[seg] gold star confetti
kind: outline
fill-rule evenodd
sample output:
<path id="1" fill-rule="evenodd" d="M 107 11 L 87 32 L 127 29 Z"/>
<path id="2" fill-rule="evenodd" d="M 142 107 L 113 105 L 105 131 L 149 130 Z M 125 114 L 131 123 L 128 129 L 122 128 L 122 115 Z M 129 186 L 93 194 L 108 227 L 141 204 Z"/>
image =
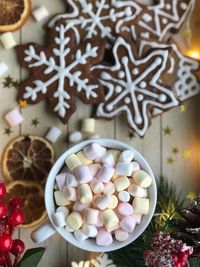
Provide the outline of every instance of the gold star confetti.
<path id="1" fill-rule="evenodd" d="M 4 128 L 4 133 L 3 134 L 10 136 L 11 133 L 12 135 L 12 130 L 8 127 L 9 128 Z"/>
<path id="2" fill-rule="evenodd" d="M 128 136 L 131 140 L 133 137 L 134 139 L 135 135 L 133 131 L 129 131 Z"/>
<path id="3" fill-rule="evenodd" d="M 183 156 L 185 159 L 190 158 L 191 158 L 191 151 L 187 149 L 186 148 L 183 152 Z"/>
<path id="4" fill-rule="evenodd" d="M 22 108 L 28 107 L 27 106 L 27 101 L 25 100 L 19 100 L 18 104 L 19 102 L 19 107 Z"/>
<path id="5" fill-rule="evenodd" d="M 31 125 L 34 125 L 32 126 L 38 127 L 36 126 L 40 123 L 37 118 L 33 119 L 32 120 Z"/>
<path id="6" fill-rule="evenodd" d="M 190 39 L 191 37 L 191 31 L 189 30 L 184 30 L 182 33 L 183 37 L 186 39 Z"/>
<path id="7" fill-rule="evenodd" d="M 197 197 L 197 193 L 195 192 L 189 192 L 186 197 L 188 200 L 192 201 L 196 199 Z"/>
<path id="8" fill-rule="evenodd" d="M 172 149 L 172 153 L 176 155 L 178 152 L 179 154 L 179 151 L 177 147 L 173 147 Z"/>
<path id="9" fill-rule="evenodd" d="M 167 164 L 172 165 L 174 163 L 174 159 L 172 157 L 168 157 L 170 158 L 167 158 Z"/>
<path id="10" fill-rule="evenodd" d="M 180 112 L 186 112 L 188 109 L 188 105 L 189 104 L 185 103 L 181 105 L 180 106 Z"/>
<path id="11" fill-rule="evenodd" d="M 163 129 L 164 133 L 164 135 L 171 135 L 171 134 L 173 130 L 168 126 L 167 127 Z"/>

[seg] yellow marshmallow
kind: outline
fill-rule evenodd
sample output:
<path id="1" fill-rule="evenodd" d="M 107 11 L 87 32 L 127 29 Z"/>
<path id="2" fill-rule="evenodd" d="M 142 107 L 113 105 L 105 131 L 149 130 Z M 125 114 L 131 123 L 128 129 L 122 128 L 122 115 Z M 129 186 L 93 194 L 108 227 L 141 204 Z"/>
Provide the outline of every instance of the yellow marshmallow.
<path id="1" fill-rule="evenodd" d="M 140 170 L 136 172 L 133 176 L 133 178 L 136 184 L 142 187 L 147 188 L 151 185 L 152 181 L 152 179 L 150 175 L 144 171 L 142 170 Z"/>
<path id="2" fill-rule="evenodd" d="M 108 206 L 109 209 L 115 209 L 117 207 L 118 203 L 118 199 L 115 195 L 111 195 L 111 200 Z"/>
<path id="3" fill-rule="evenodd" d="M 55 191 L 54 193 L 55 201 L 58 206 L 67 206 L 71 204 L 71 200 L 70 202 L 64 195 L 63 192 L 59 191 Z"/>
<path id="4" fill-rule="evenodd" d="M 121 176 L 115 173 L 112 177 L 111 180 L 111 181 L 115 182 L 113 181 L 120 177 Z"/>
<path id="5" fill-rule="evenodd" d="M 74 231 L 80 229 L 81 225 L 82 227 L 83 221 L 81 214 L 77 212 L 73 212 L 67 216 L 67 223 L 70 228 Z"/>
<path id="6" fill-rule="evenodd" d="M 111 231 L 118 228 L 119 224 L 119 220 L 117 216 L 113 210 L 111 209 L 106 209 L 106 210 L 102 212 L 101 217 L 103 222 L 105 226 L 108 231 Z"/>
<path id="7" fill-rule="evenodd" d="M 149 199 L 141 198 L 139 197 L 135 197 L 132 203 L 133 209 L 134 209 L 134 213 L 144 214 L 144 215 L 148 214 L 149 208 Z"/>
<path id="8" fill-rule="evenodd" d="M 115 180 L 114 179 L 114 183 L 116 190 L 117 191 L 119 192 L 124 190 L 129 187 L 130 183 L 130 181 L 128 177 L 124 176 L 121 176 Z"/>
<path id="9" fill-rule="evenodd" d="M 111 149 L 110 148 L 107 152 L 113 155 L 114 158 L 116 162 L 118 162 L 121 152 L 120 150 Z"/>
<path id="10" fill-rule="evenodd" d="M 71 171 L 77 167 L 83 164 L 81 162 L 80 159 L 76 156 L 78 155 L 72 154 L 66 158 L 65 162 L 68 167 Z"/>
<path id="11" fill-rule="evenodd" d="M 89 159 L 84 155 L 83 151 L 78 151 L 80 152 L 76 153 L 76 155 L 79 159 L 83 165 L 88 165 L 93 163 L 93 161 Z"/>
<path id="12" fill-rule="evenodd" d="M 78 189 L 78 193 L 79 201 L 83 204 L 89 204 L 91 203 L 93 199 L 93 195 L 90 187 L 88 184 L 83 184 L 79 185 Z"/>
<path id="13" fill-rule="evenodd" d="M 94 133 L 95 131 L 95 124 L 96 120 L 93 118 L 87 118 L 82 121 L 81 130 L 83 132 L 90 133 Z"/>

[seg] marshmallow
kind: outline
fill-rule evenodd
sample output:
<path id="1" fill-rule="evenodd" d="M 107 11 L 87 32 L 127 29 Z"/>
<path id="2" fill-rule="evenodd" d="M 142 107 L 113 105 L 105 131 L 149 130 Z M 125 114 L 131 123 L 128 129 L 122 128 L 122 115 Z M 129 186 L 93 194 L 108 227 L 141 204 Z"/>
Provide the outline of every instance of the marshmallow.
<path id="1" fill-rule="evenodd" d="M 99 213 L 98 220 L 96 226 L 97 228 L 98 226 L 98 228 L 103 226 L 103 222 L 101 216 L 101 210 Z"/>
<path id="2" fill-rule="evenodd" d="M 131 176 L 133 170 L 133 166 L 132 163 L 130 163 L 118 162 L 116 166 L 116 173 L 119 175 L 127 176 Z"/>
<path id="3" fill-rule="evenodd" d="M 5 115 L 5 118 L 8 123 L 10 126 L 11 127 L 16 126 L 22 123 L 24 119 L 19 110 L 18 109 L 14 109 L 12 110 Z"/>
<path id="4" fill-rule="evenodd" d="M 126 241 L 129 237 L 129 233 L 121 229 L 116 229 L 118 230 L 114 230 L 116 231 L 114 232 L 116 240 L 121 242 Z"/>
<path id="5" fill-rule="evenodd" d="M 56 210 L 56 212 L 61 212 L 65 214 L 65 217 L 67 217 L 69 213 L 69 209 L 66 207 L 58 207 Z"/>
<path id="6" fill-rule="evenodd" d="M 84 224 L 82 228 L 84 234 L 89 237 L 93 238 L 97 236 L 98 232 L 96 227 L 94 225 L 90 225 Z"/>
<path id="7" fill-rule="evenodd" d="M 126 216 L 124 217 L 123 217 L 120 223 L 120 227 L 123 228 L 121 229 L 129 233 L 133 232 L 133 231 L 135 228 L 136 224 L 136 220 L 131 216 Z"/>
<path id="8" fill-rule="evenodd" d="M 121 176 L 115 173 L 112 177 L 111 180 L 112 181 L 113 181 L 120 177 Z"/>
<path id="9" fill-rule="evenodd" d="M 136 172 L 133 176 L 133 178 L 136 184 L 142 187 L 147 188 L 151 185 L 152 181 L 152 180 L 151 176 L 144 171 L 142 170 L 140 170 Z"/>
<path id="10" fill-rule="evenodd" d="M 82 119 L 81 131 L 83 132 L 90 133 L 90 134 L 95 132 L 95 124 L 96 120 L 92 118 L 87 118 L 83 120 Z"/>
<path id="11" fill-rule="evenodd" d="M 128 216 L 133 214 L 133 206 L 132 208 L 131 204 L 127 203 L 120 203 L 117 208 L 118 213 L 124 216 Z"/>
<path id="12" fill-rule="evenodd" d="M 98 220 L 99 211 L 95 209 L 90 208 L 86 208 L 84 212 L 84 220 L 86 224 L 92 225 L 96 225 L 96 224 Z"/>
<path id="13" fill-rule="evenodd" d="M 135 162 L 131 162 L 133 168 L 132 175 L 133 176 L 135 172 L 139 171 L 140 170 L 140 166 L 139 163 Z"/>
<path id="14" fill-rule="evenodd" d="M 77 199 L 77 193 L 75 188 L 71 187 L 65 186 L 63 190 L 63 195 L 70 201 L 76 201 Z"/>
<path id="15" fill-rule="evenodd" d="M 115 191 L 115 185 L 111 182 L 107 182 L 109 183 L 104 184 L 103 193 L 106 194 L 113 194 Z"/>
<path id="16" fill-rule="evenodd" d="M 94 194 L 98 194 L 102 193 L 104 188 L 104 184 L 100 181 L 98 179 L 92 178 L 94 179 L 90 182 L 90 186 Z"/>
<path id="17" fill-rule="evenodd" d="M 0 35 L 0 40 L 5 49 L 10 49 L 16 46 L 17 44 L 16 39 L 15 41 L 14 35 L 10 32 L 6 32 Z"/>
<path id="18" fill-rule="evenodd" d="M 56 226 L 60 228 L 64 227 L 66 224 L 65 217 L 66 217 L 64 213 L 62 212 L 55 212 L 51 217 L 53 222 L 55 225 Z"/>
<path id="19" fill-rule="evenodd" d="M 115 165 L 115 161 L 114 157 L 111 153 L 107 153 L 104 155 L 103 156 L 100 160 L 105 164 L 113 166 Z"/>
<path id="20" fill-rule="evenodd" d="M 79 166 L 82 165 L 81 161 L 79 159 L 75 154 L 72 154 L 66 158 L 65 162 L 68 167 L 72 172 L 73 170 L 74 169 Z"/>
<path id="21" fill-rule="evenodd" d="M 75 202 L 75 204 L 73 206 L 73 211 L 82 212 L 87 208 L 89 207 L 89 205 L 83 204 L 79 202 Z"/>
<path id="22" fill-rule="evenodd" d="M 130 181 L 128 177 L 124 176 L 120 176 L 120 177 L 115 180 L 114 179 L 114 184 L 117 192 L 123 191 L 130 186 Z"/>
<path id="23" fill-rule="evenodd" d="M 57 141 L 61 134 L 62 133 L 60 129 L 56 127 L 51 127 L 45 137 L 46 139 L 52 143 L 55 143 Z"/>
<path id="24" fill-rule="evenodd" d="M 125 150 L 120 154 L 119 161 L 127 163 L 129 163 L 133 160 L 134 156 L 134 152 L 130 150 Z"/>
<path id="25" fill-rule="evenodd" d="M 96 208 L 97 208 L 97 204 L 100 199 L 101 197 L 102 199 L 102 195 L 100 194 L 95 194 L 93 197 L 92 206 Z"/>
<path id="26" fill-rule="evenodd" d="M 101 210 L 105 210 L 107 207 L 108 209 L 108 207 L 111 202 L 111 195 L 104 195 L 102 196 L 98 198 L 97 197 L 96 203 L 96 207 L 100 209 Z"/>
<path id="27" fill-rule="evenodd" d="M 74 230 L 70 227 L 69 226 L 66 222 L 65 230 L 67 230 L 69 232 L 74 232 Z"/>
<path id="28" fill-rule="evenodd" d="M 72 202 L 67 199 L 65 197 L 63 193 L 64 192 L 59 191 L 55 191 L 54 193 L 55 201 L 58 206 L 66 206 L 72 204 L 70 203 Z"/>
<path id="29" fill-rule="evenodd" d="M 80 229 L 81 225 L 82 227 L 83 222 L 81 214 L 77 212 L 73 212 L 67 216 L 67 223 L 70 228 L 75 231 L 76 230 Z"/>
<path id="30" fill-rule="evenodd" d="M 82 133 L 78 131 L 76 131 L 71 133 L 70 133 L 68 137 L 69 142 L 72 143 L 77 143 L 81 141 L 82 141 L 83 137 Z"/>
<path id="31" fill-rule="evenodd" d="M 149 208 L 149 199 L 142 198 L 138 197 L 135 197 L 132 203 L 133 208 L 135 213 L 143 214 L 147 215 L 145 214 L 148 214 Z"/>
<path id="32" fill-rule="evenodd" d="M 9 69 L 7 64 L 3 62 L 1 62 L 0 65 L 0 77 L 4 75 L 8 70 Z"/>
<path id="33" fill-rule="evenodd" d="M 45 8 L 47 7 L 41 6 L 37 8 L 32 11 L 32 15 L 37 22 L 41 21 L 42 20 L 48 16 L 49 16 L 49 13 L 47 9 Z"/>
<path id="34" fill-rule="evenodd" d="M 111 179 L 115 172 L 115 169 L 111 166 L 107 165 L 103 165 L 99 172 L 98 171 L 97 178 L 100 180 L 104 183 L 108 183 Z"/>
<path id="35" fill-rule="evenodd" d="M 67 173 L 61 173 L 57 175 L 55 179 L 56 179 L 56 182 L 58 187 L 60 191 L 62 191 L 66 184 L 66 181 Z"/>
<path id="36" fill-rule="evenodd" d="M 79 183 L 81 183 L 81 184 L 90 182 L 93 178 L 87 165 L 82 165 L 75 168 L 75 174 L 78 179 Z"/>
<path id="37" fill-rule="evenodd" d="M 131 184 L 128 189 L 129 194 L 134 197 L 142 197 L 146 198 L 147 196 L 147 190 L 141 187 L 134 184 Z"/>
<path id="38" fill-rule="evenodd" d="M 106 230 L 102 228 L 102 229 L 99 230 L 97 235 L 96 237 L 96 241 L 97 245 L 102 246 L 108 246 L 112 244 L 113 243 L 113 239 L 111 233 L 107 232 Z"/>
<path id="39" fill-rule="evenodd" d="M 83 241 L 89 238 L 89 236 L 84 233 L 82 229 L 78 229 L 80 230 L 75 230 L 74 233 L 74 235 L 77 240 L 82 242 Z"/>
<path id="40" fill-rule="evenodd" d="M 119 159 L 121 152 L 120 150 L 110 149 L 108 151 L 109 154 L 112 154 L 115 160 L 116 163 L 117 161 L 118 163 Z"/>
<path id="41" fill-rule="evenodd" d="M 118 199 L 115 195 L 111 195 L 111 199 L 109 204 L 108 207 L 110 209 L 115 209 L 117 207 L 118 203 Z"/>
<path id="42" fill-rule="evenodd" d="M 142 219 L 142 214 L 137 213 L 133 213 L 132 217 L 135 219 L 137 224 L 140 224 Z"/>
<path id="43" fill-rule="evenodd" d="M 101 164 L 97 163 L 93 164 L 88 165 L 88 167 L 92 176 L 95 177 L 96 177 L 96 176 L 101 168 Z"/>
<path id="44" fill-rule="evenodd" d="M 67 173 L 66 178 L 66 186 L 75 187 L 77 187 L 79 183 L 78 183 L 77 179 L 73 174 L 69 173 Z"/>
<path id="45" fill-rule="evenodd" d="M 108 232 L 109 231 L 110 231 L 118 228 L 119 226 L 119 220 L 116 214 L 115 213 L 112 209 L 106 209 L 106 210 L 102 212 L 101 217 L 104 224 Z"/>
<path id="46" fill-rule="evenodd" d="M 83 204 L 90 204 L 92 202 L 93 198 L 92 192 L 90 186 L 87 184 L 83 184 L 79 185 L 78 189 L 78 193 L 79 201 Z"/>
<path id="47" fill-rule="evenodd" d="M 125 202 L 129 202 L 130 198 L 130 194 L 126 191 L 121 191 L 118 193 L 118 197 L 120 201 Z"/>
<path id="48" fill-rule="evenodd" d="M 87 146 L 83 149 L 85 155 L 88 159 L 95 160 L 101 158 L 106 152 L 106 148 L 103 147 L 96 143 L 93 143 Z"/>
<path id="49" fill-rule="evenodd" d="M 78 151 L 80 152 L 76 153 L 76 155 L 79 159 L 83 165 L 88 165 L 93 163 L 93 161 L 89 159 L 84 155 L 83 151 Z"/>

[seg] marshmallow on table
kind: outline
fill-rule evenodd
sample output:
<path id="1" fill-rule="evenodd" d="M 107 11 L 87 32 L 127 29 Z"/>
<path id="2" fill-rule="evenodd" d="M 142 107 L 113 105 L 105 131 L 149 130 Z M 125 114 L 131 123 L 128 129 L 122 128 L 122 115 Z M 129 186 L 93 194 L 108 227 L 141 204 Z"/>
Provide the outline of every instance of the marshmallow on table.
<path id="1" fill-rule="evenodd" d="M 87 208 L 91 206 L 87 204 L 83 204 L 79 202 L 75 202 L 75 204 L 73 206 L 73 211 L 82 212 Z"/>
<path id="2" fill-rule="evenodd" d="M 85 234 L 85 235 L 90 237 L 92 238 L 96 237 L 98 233 L 97 229 L 94 225 L 90 225 L 84 224 L 82 228 L 82 230 Z"/>
<path id="3" fill-rule="evenodd" d="M 99 180 L 94 178 L 93 179 L 90 183 L 90 186 L 93 192 L 93 193 L 98 194 L 102 193 L 104 188 L 104 184 Z"/>
<path id="4" fill-rule="evenodd" d="M 105 210 L 107 207 L 108 209 L 108 207 L 111 202 L 111 195 L 106 195 L 108 194 L 101 196 L 100 197 L 96 199 L 96 207 L 100 209 L 101 210 Z"/>
<path id="5" fill-rule="evenodd" d="M 105 184 L 104 183 L 103 193 L 106 194 L 113 194 L 115 191 L 115 187 L 114 183 L 110 182 L 109 182 Z"/>
<path id="6" fill-rule="evenodd" d="M 84 151 L 78 151 L 80 152 L 76 153 L 76 155 L 82 163 L 84 165 L 88 165 L 93 163 L 93 161 L 87 158 L 83 152 Z"/>
<path id="7" fill-rule="evenodd" d="M 133 170 L 133 166 L 132 163 L 118 162 L 116 166 L 116 172 L 118 175 L 131 176 Z"/>
<path id="8" fill-rule="evenodd" d="M 137 171 L 135 174 L 134 172 L 133 178 L 136 184 L 142 187 L 147 188 L 151 185 L 152 181 L 152 179 L 150 175 L 144 171 L 142 170 Z"/>
<path id="9" fill-rule="evenodd" d="M 79 183 L 78 182 L 76 177 L 74 177 L 76 176 L 70 173 L 67 173 L 66 177 L 66 181 L 65 182 L 66 186 L 75 187 L 77 187 Z"/>
<path id="10" fill-rule="evenodd" d="M 64 192 L 59 191 L 55 191 L 54 193 L 55 201 L 58 206 L 66 206 L 72 204 L 70 203 L 72 202 L 67 199 L 66 198 L 63 193 Z"/>
<path id="11" fill-rule="evenodd" d="M 82 133 L 78 131 L 74 131 L 76 132 L 73 132 L 68 135 L 68 139 L 70 143 L 77 143 L 81 141 L 82 141 L 83 137 Z"/>
<path id="12" fill-rule="evenodd" d="M 136 224 L 136 220 L 131 216 L 127 216 L 123 217 L 120 223 L 120 225 L 121 229 L 129 233 L 133 232 L 133 231 L 135 228 Z"/>
<path id="13" fill-rule="evenodd" d="M 101 168 L 101 164 L 97 163 L 92 164 L 88 165 L 88 167 L 92 176 L 95 177 L 96 177 L 96 176 Z"/>
<path id="14" fill-rule="evenodd" d="M 72 154 L 66 158 L 65 162 L 69 169 L 72 171 L 77 167 L 83 164 L 81 163 L 80 159 L 74 154 Z"/>
<path id="15" fill-rule="evenodd" d="M 131 162 L 133 168 L 132 175 L 134 175 L 134 173 L 140 170 L 140 166 L 139 163 L 134 161 L 135 162 Z"/>
<path id="16" fill-rule="evenodd" d="M 120 154 L 119 161 L 127 163 L 129 163 L 133 160 L 134 156 L 134 152 L 130 150 L 125 150 Z"/>
<path id="17" fill-rule="evenodd" d="M 101 230 L 100 228 L 96 237 L 96 241 L 97 245 L 102 246 L 108 246 L 112 244 L 113 243 L 113 239 L 111 233 L 107 232 L 106 230 L 102 228 Z"/>
<path id="18" fill-rule="evenodd" d="M 149 208 L 149 199 L 137 197 L 135 197 L 132 203 L 133 208 L 135 213 L 144 214 L 144 215 L 148 214 Z"/>
<path id="19" fill-rule="evenodd" d="M 132 216 L 136 221 L 137 224 L 140 224 L 142 219 L 142 214 L 137 213 L 133 213 Z"/>
<path id="20" fill-rule="evenodd" d="M 115 159 L 113 155 L 114 154 L 112 154 L 108 152 L 104 155 L 103 156 L 101 159 L 100 158 L 101 162 L 104 162 L 102 163 L 107 164 L 113 166 L 114 166 L 116 162 L 115 163 Z"/>
<path id="21" fill-rule="evenodd" d="M 16 46 L 17 44 L 16 39 L 15 41 L 14 35 L 10 32 L 6 32 L 0 35 L 0 40 L 5 49 L 10 49 Z"/>
<path id="22" fill-rule="evenodd" d="M 131 204 L 127 203 L 120 203 L 117 207 L 117 209 L 118 213 L 124 216 L 128 216 L 133 214 L 133 208 Z"/>
<path id="23" fill-rule="evenodd" d="M 77 192 L 75 188 L 71 187 L 65 186 L 63 190 L 63 195 L 70 201 L 76 201 L 77 199 Z"/>
<path id="24" fill-rule="evenodd" d="M 116 163 L 117 161 L 118 163 L 119 159 L 121 152 L 120 150 L 112 149 L 108 149 L 108 153 L 113 155 L 113 156 L 115 160 Z"/>
<path id="25" fill-rule="evenodd" d="M 99 172 L 98 171 L 97 178 L 100 180 L 104 183 L 108 183 L 111 179 L 115 172 L 115 168 L 114 168 L 111 166 L 107 165 L 103 165 Z"/>
<path id="26" fill-rule="evenodd" d="M 74 235 L 77 240 L 82 242 L 83 241 L 89 238 L 89 236 L 84 233 L 82 229 L 79 229 L 74 231 Z"/>
<path id="27" fill-rule="evenodd" d="M 120 177 L 115 180 L 114 179 L 114 184 L 117 192 L 123 191 L 130 186 L 130 181 L 128 177 L 124 176 L 120 176 Z"/>
<path id="28" fill-rule="evenodd" d="M 56 182 L 60 191 L 62 191 L 66 184 L 66 181 L 67 173 L 60 173 L 56 176 L 55 180 L 56 178 Z"/>
<path id="29" fill-rule="evenodd" d="M 78 179 L 79 183 L 89 183 L 93 178 L 91 174 L 88 166 L 86 165 L 81 165 L 75 168 L 75 174 Z"/>
<path id="30" fill-rule="evenodd" d="M 107 231 L 111 231 L 116 229 L 119 228 L 119 220 L 117 216 L 113 210 L 111 209 L 106 209 L 106 210 L 102 212 L 101 217 L 104 224 L 107 230 Z"/>
<path id="31" fill-rule="evenodd" d="M 84 222 L 87 224 L 92 225 L 96 225 L 98 220 L 99 211 L 96 209 L 90 208 L 86 208 L 84 212 Z"/>
<path id="32" fill-rule="evenodd" d="M 3 62 L 0 62 L 0 77 L 4 75 L 8 70 L 9 69 L 7 64 Z"/>
<path id="33" fill-rule="evenodd" d="M 106 148 L 101 146 L 100 145 L 96 143 L 93 143 L 87 146 L 83 149 L 85 155 L 88 159 L 95 160 L 100 159 L 106 152 Z"/>
<path id="34" fill-rule="evenodd" d="M 145 188 L 138 186 L 135 184 L 131 184 L 128 189 L 129 194 L 134 197 L 139 197 L 146 198 L 147 196 L 147 190 Z"/>
<path id="35" fill-rule="evenodd" d="M 92 118 L 87 118 L 82 120 L 81 131 L 86 133 L 90 133 L 90 134 L 95 132 L 95 124 L 96 120 Z"/>
<path id="36" fill-rule="evenodd" d="M 126 241 L 129 237 L 129 233 L 121 229 L 116 229 L 118 230 L 114 230 L 116 231 L 114 232 L 116 240 L 121 242 Z"/>
<path id="37" fill-rule="evenodd" d="M 61 134 L 62 133 L 60 129 L 56 127 L 51 127 L 45 137 L 46 139 L 52 143 L 55 143 L 57 141 Z"/>
<path id="38" fill-rule="evenodd" d="M 79 201 L 83 204 L 89 204 L 91 203 L 93 199 L 93 195 L 90 187 L 88 184 L 82 184 L 78 186 L 78 193 Z"/>
<path id="39" fill-rule="evenodd" d="M 45 8 L 47 7 L 41 6 L 37 8 L 32 11 L 32 15 L 37 22 L 41 21 L 42 20 L 46 17 L 49 16 L 49 13 L 47 9 Z"/>
<path id="40" fill-rule="evenodd" d="M 8 112 L 5 116 L 6 121 L 7 121 L 10 126 L 11 127 L 16 126 L 22 123 L 24 119 L 19 110 L 17 109 L 13 109 L 12 111 Z"/>
<path id="41" fill-rule="evenodd" d="M 55 212 L 51 217 L 53 222 L 57 227 L 61 228 L 65 226 L 66 224 L 66 219 L 65 221 L 66 215 L 62 212 Z"/>
<path id="42" fill-rule="evenodd" d="M 126 191 L 121 191 L 118 193 L 118 197 L 120 201 L 125 202 L 129 202 L 130 198 L 130 194 Z"/>
<path id="43" fill-rule="evenodd" d="M 83 224 L 83 220 L 81 214 L 77 212 L 72 212 L 72 213 L 68 215 L 66 220 L 68 225 L 71 229 L 75 231 L 81 228 L 82 224 Z"/>
<path id="44" fill-rule="evenodd" d="M 118 203 L 118 199 L 115 195 L 111 195 L 111 199 L 109 204 L 108 207 L 110 209 L 115 209 L 117 207 Z"/>
<path id="45" fill-rule="evenodd" d="M 63 206 L 64 207 L 58 207 L 56 210 L 56 212 L 61 212 L 65 214 L 65 216 L 68 216 L 69 212 L 69 209 L 68 208 Z"/>

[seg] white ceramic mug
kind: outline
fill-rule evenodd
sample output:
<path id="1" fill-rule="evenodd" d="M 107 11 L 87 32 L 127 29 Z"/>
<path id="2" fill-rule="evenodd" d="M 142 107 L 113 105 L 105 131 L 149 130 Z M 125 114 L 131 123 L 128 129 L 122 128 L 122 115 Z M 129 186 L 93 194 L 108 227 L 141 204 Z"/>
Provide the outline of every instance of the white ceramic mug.
<path id="1" fill-rule="evenodd" d="M 34 242 L 39 243 L 47 239 L 51 236 L 57 232 L 59 234 L 67 241 L 75 246 L 88 251 L 99 252 L 104 252 L 119 249 L 127 245 L 132 242 L 140 236 L 144 231 L 149 224 L 151 220 L 155 210 L 157 199 L 157 193 L 156 182 L 152 171 L 150 167 L 146 161 L 140 153 L 128 145 L 124 143 L 120 142 L 116 140 L 102 139 L 96 140 L 90 140 L 82 142 L 76 145 L 69 149 L 64 153 L 60 156 L 53 166 L 48 176 L 45 189 L 45 204 L 47 213 L 49 218 L 48 221 L 36 229 L 31 233 L 31 237 Z M 76 240 L 73 233 L 67 232 L 65 229 L 56 227 L 53 222 L 51 218 L 56 208 L 54 200 L 54 196 L 53 192 L 54 190 L 55 178 L 63 166 L 66 158 L 70 155 L 77 152 L 81 150 L 86 146 L 94 142 L 105 147 L 110 148 L 117 149 L 122 151 L 126 149 L 132 150 L 135 155 L 134 159 L 140 164 L 141 168 L 147 172 L 152 178 L 152 184 L 148 190 L 150 202 L 150 206 L 149 213 L 143 217 L 141 222 L 130 235 L 128 240 L 123 242 L 114 241 L 111 245 L 106 247 L 102 247 L 97 245 L 94 239 L 89 239 L 82 242 Z"/>

